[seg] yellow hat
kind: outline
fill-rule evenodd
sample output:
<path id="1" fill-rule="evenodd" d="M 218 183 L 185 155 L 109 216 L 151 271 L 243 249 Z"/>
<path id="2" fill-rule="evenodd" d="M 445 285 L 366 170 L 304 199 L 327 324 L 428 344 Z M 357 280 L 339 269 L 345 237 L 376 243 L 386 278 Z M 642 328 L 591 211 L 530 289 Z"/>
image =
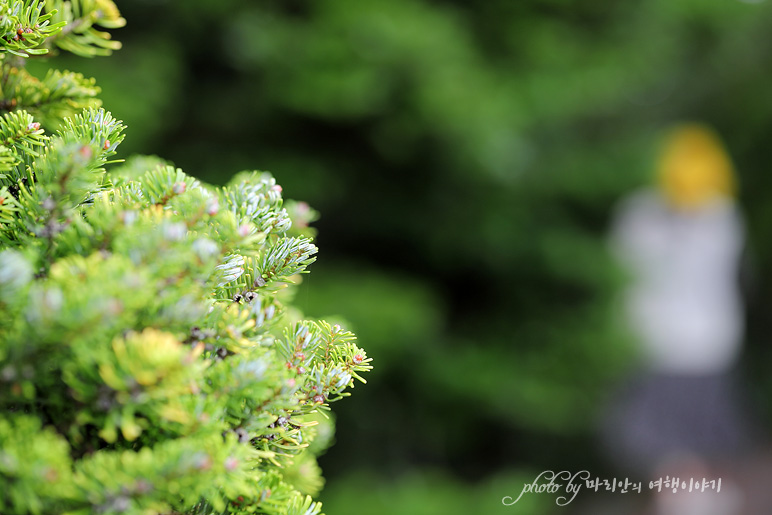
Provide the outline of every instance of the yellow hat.
<path id="1" fill-rule="evenodd" d="M 674 207 L 680 209 L 689 209 L 698 208 L 719 197 L 732 197 L 736 189 L 733 167 L 729 157 L 716 133 L 707 127 L 696 124 L 678 126 L 668 137 L 658 163 L 658 185 L 668 202 Z"/>

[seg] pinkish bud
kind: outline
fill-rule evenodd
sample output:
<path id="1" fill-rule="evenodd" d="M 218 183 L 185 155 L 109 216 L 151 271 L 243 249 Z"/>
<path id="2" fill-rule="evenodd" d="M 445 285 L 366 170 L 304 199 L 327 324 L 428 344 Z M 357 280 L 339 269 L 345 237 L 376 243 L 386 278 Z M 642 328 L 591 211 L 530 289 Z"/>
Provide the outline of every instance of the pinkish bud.
<path id="1" fill-rule="evenodd" d="M 230 457 L 226 459 L 224 464 L 227 471 L 231 471 L 235 470 L 238 466 L 239 465 L 239 461 L 235 458 L 234 457 Z"/>
<path id="2" fill-rule="evenodd" d="M 29 124 L 28 123 L 27 130 L 30 132 L 36 131 L 40 129 L 40 123 L 36 122 L 33 122 Z"/>
<path id="3" fill-rule="evenodd" d="M 219 209 L 219 204 L 217 199 L 216 198 L 212 198 L 207 201 L 207 214 L 210 216 L 214 216 L 218 213 Z"/>
<path id="4" fill-rule="evenodd" d="M 103 150 L 108 150 L 110 148 L 111 144 L 109 140 L 105 140 L 105 142 L 103 146 Z"/>
<path id="5" fill-rule="evenodd" d="M 183 182 L 176 182 L 173 186 L 172 190 L 174 194 L 178 195 L 184 193 L 186 190 L 186 184 Z"/>
<path id="6" fill-rule="evenodd" d="M 202 454 L 204 455 L 197 456 L 195 462 L 195 468 L 201 471 L 210 470 L 212 463 L 211 457 L 206 454 Z"/>
<path id="7" fill-rule="evenodd" d="M 319 394 L 318 394 L 313 397 L 313 401 L 318 404 L 322 404 L 324 401 L 325 400 L 323 395 Z"/>
<path id="8" fill-rule="evenodd" d="M 361 364 L 364 359 L 362 355 L 360 354 L 356 354 L 352 359 L 353 363 L 357 365 L 360 364 Z"/>
<path id="9" fill-rule="evenodd" d="M 52 468 L 46 467 L 46 471 L 44 475 L 45 480 L 49 482 L 53 482 L 57 480 L 58 478 L 58 474 L 56 470 Z"/>
<path id="10" fill-rule="evenodd" d="M 282 192 L 282 188 L 280 185 L 276 184 L 272 186 L 271 189 L 273 191 L 281 193 Z"/>
<path id="11" fill-rule="evenodd" d="M 249 224 L 244 224 L 240 225 L 238 230 L 239 234 L 241 237 L 245 237 L 249 235 L 251 231 L 250 228 Z"/>

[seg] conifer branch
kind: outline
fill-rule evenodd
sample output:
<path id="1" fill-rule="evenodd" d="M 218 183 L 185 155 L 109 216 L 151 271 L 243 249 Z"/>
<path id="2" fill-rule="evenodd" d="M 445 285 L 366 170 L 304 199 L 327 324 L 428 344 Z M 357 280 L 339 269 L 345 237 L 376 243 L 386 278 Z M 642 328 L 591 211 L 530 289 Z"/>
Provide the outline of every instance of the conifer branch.
<path id="1" fill-rule="evenodd" d="M 123 27 L 127 23 L 112 0 L 46 0 L 46 10 L 53 15 L 52 20 L 56 23 L 63 24 L 63 29 L 52 39 L 50 43 L 64 50 L 86 57 L 103 56 L 110 55 L 114 50 L 118 50 L 121 46 L 120 42 L 113 41 L 110 33 L 96 29 L 96 26 L 111 29 Z"/>
<path id="2" fill-rule="evenodd" d="M 135 158 L 116 168 L 114 156 L 126 127 L 98 105 L 96 84 L 76 73 L 51 71 L 38 80 L 4 56 L 0 128 L 0 407 L 0 482 L 8 493 L 0 494 L 0 512 L 11 515 L 33 513 L 214 513 L 319 514 L 322 506 L 313 500 L 323 483 L 315 456 L 324 446 L 311 444 L 317 435 L 318 415 L 344 396 L 372 366 L 349 332 L 321 321 L 301 321 L 282 290 L 293 287 L 293 277 L 308 270 L 318 253 L 307 226 L 294 230 L 277 182 L 266 172 L 242 172 L 225 189 L 206 185 L 158 158 Z M 0 28 L 10 18 L 40 25 L 25 39 L 0 38 L 0 51 L 21 58 L 54 45 L 86 55 L 102 55 L 117 47 L 93 26 L 116 28 L 124 22 L 110 0 L 48 1 L 0 2 Z M 307 206 L 300 220 L 311 220 L 313 212 Z M 39 119 L 54 130 L 47 135 Z"/>

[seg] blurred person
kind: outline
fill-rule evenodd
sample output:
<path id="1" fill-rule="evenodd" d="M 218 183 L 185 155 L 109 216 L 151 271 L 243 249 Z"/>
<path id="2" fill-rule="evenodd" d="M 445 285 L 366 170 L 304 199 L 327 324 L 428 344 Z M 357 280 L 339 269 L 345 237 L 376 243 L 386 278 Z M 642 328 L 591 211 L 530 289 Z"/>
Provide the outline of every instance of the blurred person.
<path id="1" fill-rule="evenodd" d="M 751 448 L 753 430 L 737 386 L 735 366 L 741 351 L 744 334 L 744 313 L 739 283 L 739 267 L 744 244 L 744 225 L 733 196 L 736 189 L 732 164 L 717 135 L 702 125 L 687 125 L 676 128 L 668 137 L 658 165 L 656 186 L 635 192 L 620 204 L 612 231 L 613 250 L 632 278 L 624 298 L 629 325 L 640 345 L 643 362 L 640 372 L 619 392 L 604 423 L 604 444 L 619 467 L 634 470 L 648 480 L 675 476 L 685 480 L 717 477 L 712 465 L 723 459 L 734 458 Z M 742 502 L 737 487 L 725 477 L 719 495 L 709 491 L 691 496 L 682 492 L 656 496 L 654 514 L 673 514 L 726 515 L 740 513 Z"/>

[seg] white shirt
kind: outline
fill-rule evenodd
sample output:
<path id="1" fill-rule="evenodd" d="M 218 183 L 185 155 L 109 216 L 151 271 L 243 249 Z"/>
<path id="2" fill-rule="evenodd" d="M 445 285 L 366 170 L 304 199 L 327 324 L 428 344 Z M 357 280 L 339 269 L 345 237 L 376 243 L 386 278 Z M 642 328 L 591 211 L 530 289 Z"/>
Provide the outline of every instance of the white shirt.
<path id="1" fill-rule="evenodd" d="M 672 210 L 655 190 L 648 190 L 636 194 L 624 201 L 619 210 L 612 236 L 615 253 L 632 273 L 633 281 L 625 299 L 630 322 L 653 368 L 658 371 L 691 374 L 722 372 L 731 367 L 740 352 L 744 329 L 743 309 L 738 282 L 739 263 L 744 239 L 742 221 L 731 199 L 717 199 L 698 209 L 680 211 Z"/>

